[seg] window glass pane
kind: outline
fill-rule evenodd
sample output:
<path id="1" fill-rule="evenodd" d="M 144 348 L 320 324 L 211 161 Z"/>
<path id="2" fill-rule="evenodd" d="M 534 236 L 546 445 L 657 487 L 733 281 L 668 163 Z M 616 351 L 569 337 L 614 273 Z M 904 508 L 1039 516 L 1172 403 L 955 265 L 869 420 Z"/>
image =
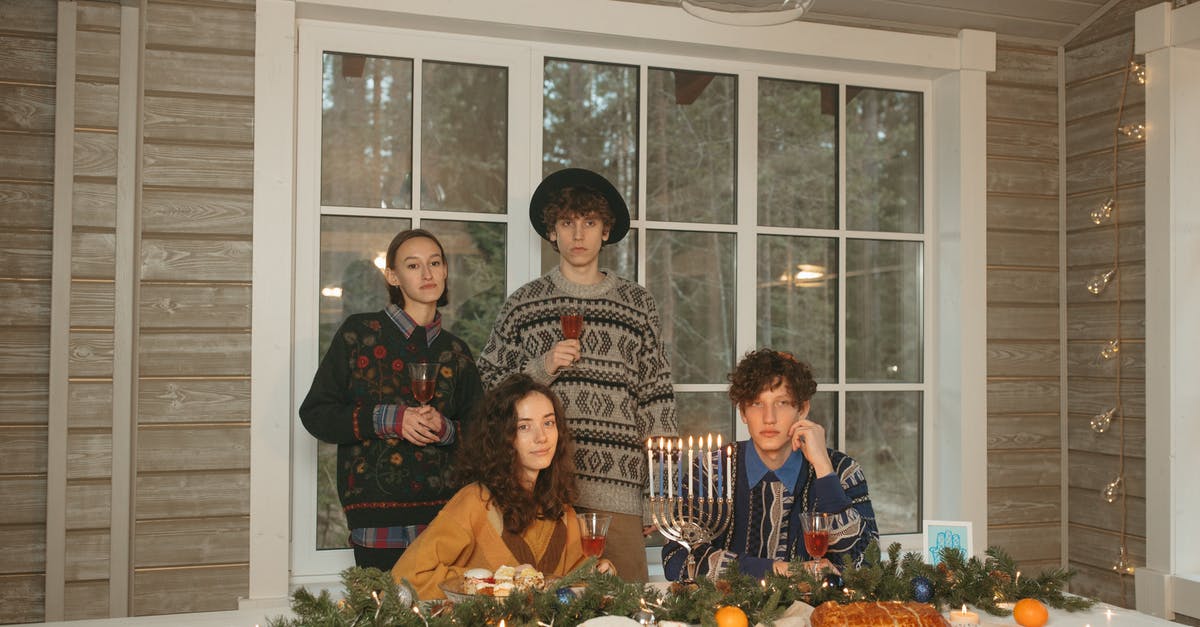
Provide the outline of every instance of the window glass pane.
<path id="1" fill-rule="evenodd" d="M 919 382 L 923 381 L 922 294 L 922 242 L 847 240 L 846 265 L 846 376 L 848 382 Z"/>
<path id="2" fill-rule="evenodd" d="M 380 268 L 385 264 L 387 247 L 396 233 L 410 227 L 410 220 L 398 219 L 332 216 L 321 216 L 319 320 L 318 345 L 311 348 L 321 357 L 328 348 L 333 334 L 344 319 L 353 313 L 382 310 L 388 302 L 387 283 Z M 336 445 L 318 441 L 316 545 L 318 549 L 347 548 L 348 532 L 338 496 L 336 484 Z"/>
<path id="3" fill-rule="evenodd" d="M 724 443 L 735 441 L 734 418 L 734 408 L 725 391 L 713 392 L 676 392 L 676 408 L 678 419 L 678 432 L 686 438 L 689 434 L 699 436 L 710 434 L 721 434 Z"/>
<path id="4" fill-rule="evenodd" d="M 647 149 L 647 216 L 650 220 L 732 224 L 735 219 L 735 195 L 737 116 L 736 77 L 709 73 L 678 70 L 650 69 L 648 75 Z"/>
<path id="5" fill-rule="evenodd" d="M 728 233 L 710 233 L 649 230 L 647 234 L 647 283 L 656 300 L 661 315 L 664 341 L 670 355 L 674 384 L 703 383 L 724 383 L 733 365 L 735 334 L 735 235 Z"/>
<path id="6" fill-rule="evenodd" d="M 328 52 L 323 59 L 321 178 L 321 201 L 323 205 L 381 208 L 409 208 L 411 204 L 412 134 L 412 60 Z"/>
<path id="7" fill-rule="evenodd" d="M 859 462 L 865 472 L 880 534 L 920 532 L 921 522 L 921 448 L 922 392 L 846 392 L 846 417 L 847 431 L 845 452 Z"/>
<path id="8" fill-rule="evenodd" d="M 854 230 L 870 230 L 917 233 L 922 230 L 922 94 L 847 86 L 846 91 L 846 207 L 848 228 Z"/>
<path id="9" fill-rule="evenodd" d="M 507 158 L 508 150 L 507 67 L 426 62 L 422 66 L 421 208 L 427 210 L 465 211 L 488 213 L 505 213 L 507 209 Z"/>
<path id="10" fill-rule="evenodd" d="M 842 444 L 839 440 L 839 435 L 837 413 L 837 392 L 817 392 L 810 400 L 810 408 L 808 419 L 819 424 L 825 428 L 827 447 L 842 450 Z"/>
<path id="11" fill-rule="evenodd" d="M 758 306 L 757 331 L 758 345 L 792 353 L 812 365 L 817 381 L 837 381 L 838 281 L 838 252 L 836 239 L 766 235 L 758 237 L 757 288 Z"/>
<path id="12" fill-rule="evenodd" d="M 836 228 L 838 224 L 837 86 L 779 80 L 761 79 L 759 85 L 758 158 L 758 224 L 769 226 L 818 228 Z"/>
<path id="13" fill-rule="evenodd" d="M 571 166 L 589 169 L 604 175 L 624 197 L 633 219 L 638 217 L 638 67 L 549 59 L 544 64 L 543 91 L 543 176 Z M 601 267 L 613 270 L 620 276 L 631 279 L 636 277 L 636 237 L 632 230 L 621 242 L 603 249 L 600 261 Z M 541 253 L 543 273 L 557 265 L 558 257 L 548 243 L 543 242 Z"/>
<path id="14" fill-rule="evenodd" d="M 483 349 L 506 294 L 506 225 L 501 223 L 431 220 L 424 220 L 421 225 L 436 235 L 446 252 L 448 267 L 447 285 L 449 304 L 440 309 L 445 327 L 466 342 L 475 356 Z"/>

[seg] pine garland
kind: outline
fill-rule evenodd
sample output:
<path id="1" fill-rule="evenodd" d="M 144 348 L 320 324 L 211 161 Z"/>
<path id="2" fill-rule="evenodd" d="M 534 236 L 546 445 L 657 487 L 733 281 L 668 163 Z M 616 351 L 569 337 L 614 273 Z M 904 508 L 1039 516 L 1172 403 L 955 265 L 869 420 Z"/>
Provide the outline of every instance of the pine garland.
<path id="1" fill-rule="evenodd" d="M 506 598 L 478 597 L 462 603 L 443 602 L 405 603 L 407 596 L 388 574 L 372 568 L 351 568 L 342 572 L 345 599 L 335 600 L 325 591 L 316 597 L 301 587 L 291 597 L 295 618 L 280 617 L 271 621 L 272 627 L 437 627 L 498 624 L 502 618 L 509 626 L 571 626 L 600 615 L 630 616 L 645 608 L 662 620 L 673 620 L 709 626 L 714 624 L 713 614 L 720 606 L 733 605 L 745 611 L 752 623 L 772 624 L 795 600 L 815 606 L 827 601 L 913 601 L 913 580 L 920 576 L 932 582 L 933 597 L 928 601 L 942 610 L 968 604 L 999 617 L 1012 612 L 998 604 L 1034 597 L 1052 607 L 1072 612 L 1090 608 L 1095 601 L 1063 593 L 1074 572 L 1058 569 L 1046 571 L 1035 577 L 1019 577 L 1014 560 L 999 547 L 988 548 L 985 559 L 967 558 L 954 549 L 944 549 L 938 566 L 926 564 L 918 553 L 901 554 L 900 544 L 892 544 L 884 561 L 877 542 L 870 543 L 861 566 L 847 562 L 840 577 L 817 577 L 799 562 L 793 563 L 791 576 L 771 575 L 758 581 L 730 566 L 717 580 L 705 579 L 693 584 L 672 584 L 664 596 L 647 585 L 625 582 L 617 577 L 595 572 L 592 558 L 556 582 L 554 590 L 517 592 Z M 561 602 L 558 591 L 567 587 L 577 591 L 567 602 Z"/>

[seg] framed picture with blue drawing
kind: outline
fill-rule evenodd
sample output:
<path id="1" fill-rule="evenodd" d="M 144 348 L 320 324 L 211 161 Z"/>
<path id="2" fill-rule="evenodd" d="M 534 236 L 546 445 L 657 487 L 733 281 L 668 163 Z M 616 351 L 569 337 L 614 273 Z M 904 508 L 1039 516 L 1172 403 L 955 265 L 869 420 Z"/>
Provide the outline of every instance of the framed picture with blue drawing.
<path id="1" fill-rule="evenodd" d="M 958 549 L 962 552 L 964 559 L 971 557 L 972 525 L 970 521 L 949 521 L 928 520 L 924 521 L 924 560 L 931 565 L 937 565 L 941 560 L 942 549 L 948 547 Z"/>

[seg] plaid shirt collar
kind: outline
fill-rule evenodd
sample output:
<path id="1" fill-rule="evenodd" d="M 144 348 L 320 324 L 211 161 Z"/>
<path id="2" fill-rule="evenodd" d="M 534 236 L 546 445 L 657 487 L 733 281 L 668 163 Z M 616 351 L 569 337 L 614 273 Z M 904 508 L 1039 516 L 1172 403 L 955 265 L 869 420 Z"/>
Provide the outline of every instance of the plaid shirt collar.
<path id="1" fill-rule="evenodd" d="M 385 311 L 406 338 L 410 338 L 418 325 L 410 316 L 399 307 L 394 304 L 389 304 L 385 309 Z M 426 342 L 427 346 L 431 346 L 441 331 L 441 316 L 439 311 L 425 328 Z"/>

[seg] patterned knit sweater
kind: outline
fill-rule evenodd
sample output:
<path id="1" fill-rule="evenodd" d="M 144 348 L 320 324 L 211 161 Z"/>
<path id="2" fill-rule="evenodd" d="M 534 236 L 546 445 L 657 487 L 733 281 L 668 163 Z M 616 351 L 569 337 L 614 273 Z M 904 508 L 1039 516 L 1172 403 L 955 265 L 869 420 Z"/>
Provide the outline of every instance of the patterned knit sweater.
<path id="1" fill-rule="evenodd" d="M 563 401 L 576 447 L 574 461 L 580 493 L 577 505 L 586 508 L 641 516 L 647 476 L 645 441 L 649 435 L 675 435 L 677 426 L 670 366 L 660 336 L 660 321 L 654 299 L 646 289 L 606 271 L 604 280 L 591 286 L 571 283 L 556 269 L 516 290 L 502 306 L 488 342 L 478 360 L 485 386 L 493 386 L 509 374 L 520 371 L 550 385 Z M 543 357 L 563 336 L 559 316 L 567 303 L 582 307 L 584 315 L 581 359 L 553 376 L 546 371 Z"/>
<path id="2" fill-rule="evenodd" d="M 829 512 L 834 517 L 826 559 L 839 567 L 847 555 L 856 563 L 861 563 L 864 552 L 871 539 L 878 539 L 878 532 L 864 471 L 854 459 L 837 450 L 827 449 L 835 471 L 818 479 L 808 460 L 803 460 L 795 485 L 786 486 L 771 472 L 753 486 L 748 485 L 746 455 L 754 455 L 751 440 L 737 442 L 734 460 L 736 478 L 733 487 L 733 525 L 709 543 L 692 547 L 691 553 L 697 565 L 696 578 L 707 576 L 714 579 L 736 558 L 740 572 L 759 579 L 772 572 L 773 561 L 812 560 L 806 550 L 799 515 L 805 511 Z M 672 542 L 664 546 L 662 553 L 665 576 L 674 582 L 683 574 L 688 552 L 679 544 Z"/>
<path id="3" fill-rule="evenodd" d="M 482 386 L 470 350 L 462 340 L 443 329 L 428 347 L 423 328 L 419 328 L 407 339 L 385 311 L 351 315 L 336 332 L 299 410 L 304 427 L 318 439 L 338 445 L 337 476 L 339 494 L 350 529 L 428 524 L 455 492 L 448 475 L 456 444 L 416 446 L 396 435 L 381 436 L 375 432 L 373 415 L 376 404 L 415 405 L 405 364 L 412 360 L 440 362 L 441 366 L 431 404 L 449 419 L 461 421 L 468 418 L 482 396 Z"/>

